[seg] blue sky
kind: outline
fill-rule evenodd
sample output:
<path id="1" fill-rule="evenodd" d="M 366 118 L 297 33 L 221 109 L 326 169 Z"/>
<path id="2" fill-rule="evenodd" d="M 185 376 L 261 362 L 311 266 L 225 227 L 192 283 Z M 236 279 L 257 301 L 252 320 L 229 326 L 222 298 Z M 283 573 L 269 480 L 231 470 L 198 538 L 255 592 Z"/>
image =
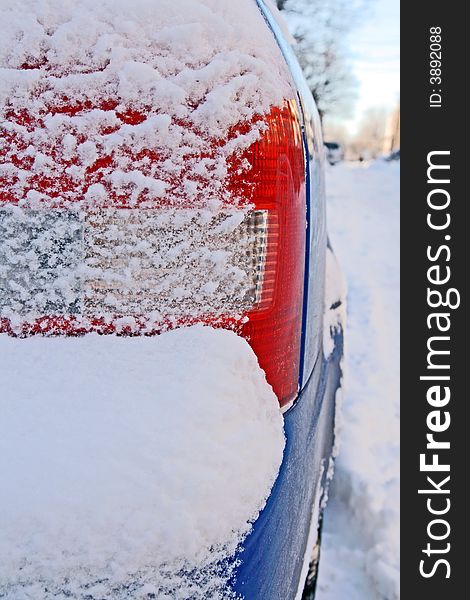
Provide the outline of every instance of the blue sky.
<path id="1" fill-rule="evenodd" d="M 353 133 L 363 113 L 368 107 L 383 107 L 392 109 L 399 99 L 399 90 L 400 26 L 399 22 L 400 14 L 400 7 L 399 0 L 372 0 L 369 12 L 365 17 L 363 24 L 352 32 L 351 39 L 351 56 L 353 71 L 359 82 L 358 97 L 355 107 L 354 116 L 346 122 L 348 129 Z"/>

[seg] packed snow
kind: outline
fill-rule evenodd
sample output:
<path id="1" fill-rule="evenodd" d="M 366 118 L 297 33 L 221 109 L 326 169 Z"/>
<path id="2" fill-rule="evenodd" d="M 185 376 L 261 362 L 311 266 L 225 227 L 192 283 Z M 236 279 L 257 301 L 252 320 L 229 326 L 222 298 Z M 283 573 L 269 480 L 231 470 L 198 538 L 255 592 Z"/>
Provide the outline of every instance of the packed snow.
<path id="1" fill-rule="evenodd" d="M 266 501 L 281 463 L 284 445 L 283 421 L 278 402 L 247 342 L 232 332 L 194 325 L 153 337 L 125 337 L 89 335 L 79 338 L 36 337 L 21 339 L 0 335 L 2 393 L 0 401 L 0 532 L 0 597 L 6 600 L 118 600 L 128 598 L 215 599 L 232 597 L 225 588 L 229 575 L 219 562 L 233 555 Z"/>
<path id="2" fill-rule="evenodd" d="M 340 432 L 340 451 L 324 520 L 322 547 L 317 594 L 318 600 L 397 600 L 399 596 L 399 164 L 377 161 L 367 164 L 343 163 L 329 169 L 327 175 L 328 209 L 328 225 L 331 242 L 347 280 L 348 294 L 344 393 Z"/>

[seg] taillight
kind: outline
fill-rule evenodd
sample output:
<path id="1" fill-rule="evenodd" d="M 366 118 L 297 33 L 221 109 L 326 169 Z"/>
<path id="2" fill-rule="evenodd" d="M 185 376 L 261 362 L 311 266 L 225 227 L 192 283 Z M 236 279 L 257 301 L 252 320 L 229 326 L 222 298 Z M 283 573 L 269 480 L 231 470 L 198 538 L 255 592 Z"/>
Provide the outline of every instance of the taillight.
<path id="1" fill-rule="evenodd" d="M 267 377 L 283 406 L 295 397 L 298 387 L 300 351 L 306 227 L 305 167 L 300 124 L 295 102 L 288 102 L 282 109 L 273 109 L 267 120 L 267 131 L 260 140 L 248 149 L 247 157 L 252 167 L 252 177 L 255 184 L 252 201 L 256 209 L 267 211 L 268 241 L 264 268 L 262 301 L 248 313 L 249 321 L 242 327 L 242 334 L 248 338 Z"/>
<path id="2" fill-rule="evenodd" d="M 287 101 L 266 116 L 232 130 L 225 141 L 208 139 L 206 151 L 199 156 L 202 163 L 224 155 L 226 145 L 248 131 L 254 122 L 263 134 L 242 152 L 233 151 L 226 156 L 223 189 L 211 188 L 208 202 L 195 168 L 192 183 L 181 190 L 180 181 L 154 179 L 159 164 L 170 159 L 153 148 L 119 149 L 127 161 L 127 171 L 116 169 L 116 148 L 101 146 L 103 154 L 95 156 L 97 146 L 82 139 L 81 151 L 93 155 L 89 167 L 76 178 L 74 157 L 51 146 L 43 159 L 56 163 L 56 178 L 27 173 L 33 156 L 20 134 L 7 131 L 5 157 L 13 166 L 0 181 L 0 331 L 14 335 L 55 334 L 77 335 L 89 332 L 151 335 L 178 326 L 200 322 L 233 329 L 248 339 L 282 405 L 289 403 L 298 391 L 306 228 L 305 165 L 300 123 L 295 101 Z M 26 114 L 9 115 L 27 138 L 34 125 Z M 117 114 L 122 123 L 137 125 L 146 119 L 144 114 Z M 76 114 L 91 108 L 64 106 L 62 113 Z M 141 172 L 130 167 L 138 160 Z M 113 112 L 113 105 L 100 107 Z M 23 179 L 18 185 L 18 172 Z"/>

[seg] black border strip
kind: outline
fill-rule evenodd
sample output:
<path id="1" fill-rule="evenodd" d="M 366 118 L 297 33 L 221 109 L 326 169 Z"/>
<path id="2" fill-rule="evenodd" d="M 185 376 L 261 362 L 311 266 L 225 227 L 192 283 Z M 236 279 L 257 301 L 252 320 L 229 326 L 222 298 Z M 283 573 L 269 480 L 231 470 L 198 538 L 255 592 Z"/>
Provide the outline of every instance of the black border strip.
<path id="1" fill-rule="evenodd" d="M 466 42 L 469 38 L 468 21 L 463 17 L 464 3 L 429 0 L 425 3 L 402 3 L 401 50 L 402 81 L 401 86 L 401 269 L 401 516 L 401 564 L 402 598 L 413 600 L 454 599 L 466 597 L 466 564 L 468 551 L 465 545 L 469 518 L 465 513 L 470 501 L 466 496 L 467 465 L 469 432 L 466 414 L 469 401 L 464 374 L 468 368 L 469 344 L 467 338 L 469 329 L 465 309 L 470 254 L 465 242 L 469 235 L 466 214 L 470 212 L 470 196 L 464 186 L 470 160 L 469 118 L 465 90 L 468 86 Z M 451 217 L 449 228 L 434 231 L 427 223 L 429 192 L 433 189 L 445 189 L 451 199 L 448 209 L 436 212 L 431 218 L 444 220 L 447 211 Z M 450 287 L 457 289 L 461 300 L 460 308 L 430 308 L 427 297 L 427 287 L 445 292 Z M 435 439 L 450 442 L 450 449 L 435 451 L 427 448 L 427 435 L 438 417 L 428 417 L 432 410 L 440 410 L 439 419 L 443 421 L 447 411 L 451 420 L 449 428 L 435 435 Z M 430 27 L 441 28 L 441 82 L 431 80 Z M 446 177 L 443 170 L 432 171 L 440 181 L 450 177 L 450 183 L 429 183 L 427 175 L 429 152 L 449 150 L 450 154 L 432 155 L 431 161 L 451 165 Z M 450 402 L 437 409 L 427 399 L 428 389 L 434 385 L 448 385 L 451 395 Z M 431 362 L 450 365 L 450 369 L 429 369 L 427 344 L 432 336 L 448 336 L 450 340 L 436 340 L 430 343 L 451 353 L 437 356 Z M 420 470 L 420 454 L 426 454 L 425 462 L 429 463 L 436 451 L 439 463 L 450 465 L 450 472 Z M 429 281 L 428 268 L 440 264 L 441 273 L 447 274 L 446 266 L 450 267 L 450 282 L 433 286 Z M 436 327 L 437 319 L 430 318 L 431 328 L 426 320 L 432 312 L 448 313 L 451 325 L 448 332 L 439 332 Z M 429 475 L 442 490 L 448 489 L 449 493 L 418 493 L 418 489 L 433 490 L 433 484 L 426 479 Z M 420 376 L 449 376 L 451 380 L 420 380 Z M 434 510 L 450 509 L 443 515 L 431 515 L 429 507 Z M 437 259 L 430 260 L 427 251 L 434 257 L 444 245 L 451 251 L 441 250 Z M 432 198 L 444 201 L 447 194 L 438 192 Z M 440 518 L 448 522 L 450 528 L 448 536 L 446 523 L 429 523 Z M 443 540 L 433 540 L 428 532 L 437 537 L 443 536 Z M 419 571 L 423 571 L 433 576 L 424 577 Z M 440 484 L 449 475 L 449 481 Z"/>

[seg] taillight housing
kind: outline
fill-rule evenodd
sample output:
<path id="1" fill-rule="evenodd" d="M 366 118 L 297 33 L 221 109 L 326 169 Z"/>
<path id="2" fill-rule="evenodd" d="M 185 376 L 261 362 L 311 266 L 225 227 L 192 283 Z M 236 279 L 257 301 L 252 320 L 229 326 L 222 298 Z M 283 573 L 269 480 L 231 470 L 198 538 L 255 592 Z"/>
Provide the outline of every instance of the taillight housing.
<path id="1" fill-rule="evenodd" d="M 135 198 L 114 190 L 112 176 L 117 158 L 111 153 L 98 155 L 79 181 L 70 175 L 74 166 L 74 156 L 63 158 L 53 146 L 47 152 L 57 166 L 57 178 L 30 175 L 27 185 L 18 188 L 14 169 L 26 173 L 33 158 L 20 135 L 7 128 L 1 157 L 14 168 L 0 179 L 0 331 L 13 335 L 80 335 L 94 331 L 101 334 L 152 335 L 171 328 L 200 322 L 233 329 L 249 341 L 282 406 L 292 401 L 298 392 L 304 281 L 306 230 L 305 161 L 299 112 L 295 100 L 286 100 L 281 107 L 273 107 L 270 113 L 232 129 L 225 140 L 209 139 L 202 161 L 221 151 L 221 147 L 256 125 L 261 132 L 258 139 L 243 151 L 231 153 L 226 159 L 227 171 L 219 198 L 207 203 L 180 192 L 175 181 L 165 181 L 154 196 L 151 187 Z M 167 158 L 154 148 L 140 149 L 137 157 L 128 147 L 126 159 L 154 165 Z M 27 114 L 10 114 L 9 119 L 29 132 L 37 125 Z M 130 110 L 117 116 L 128 125 L 143 123 L 145 114 Z M 62 113 L 74 116 L 93 107 L 68 104 L 68 99 L 63 99 Z M 96 201 L 84 192 L 98 187 L 101 195 Z M 31 191 L 49 198 L 30 203 Z M 103 103 L 99 110 L 115 111 L 112 103 Z M 120 177 L 136 177 L 120 171 Z"/>

